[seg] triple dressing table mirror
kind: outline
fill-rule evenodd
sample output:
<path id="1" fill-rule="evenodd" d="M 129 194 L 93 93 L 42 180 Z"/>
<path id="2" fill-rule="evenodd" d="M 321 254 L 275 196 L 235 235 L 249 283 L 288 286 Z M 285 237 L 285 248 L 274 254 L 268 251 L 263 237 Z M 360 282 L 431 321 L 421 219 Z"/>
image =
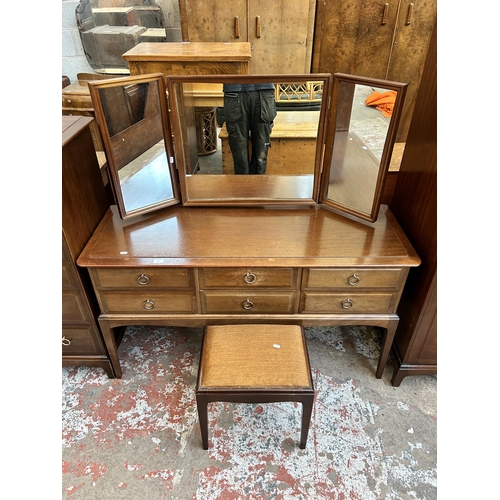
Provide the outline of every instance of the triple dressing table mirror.
<path id="1" fill-rule="evenodd" d="M 341 213 L 371 222 L 376 220 L 406 90 L 406 84 L 341 74 L 261 75 L 175 75 L 167 77 L 168 112 L 163 79 L 159 74 L 91 82 L 89 86 L 98 124 L 105 144 L 111 179 L 120 213 L 125 218 L 177 203 L 187 206 L 258 206 L 323 205 Z M 223 118 L 224 84 L 273 84 L 275 89 L 276 113 L 271 133 L 266 175 L 235 176 L 226 125 Z M 374 91 L 383 96 L 390 94 L 390 113 L 366 106 L 366 100 Z M 217 147 L 214 155 L 200 154 L 200 135 L 217 134 L 212 140 Z M 199 110 L 208 110 L 212 122 L 200 127 L 198 122 L 207 118 Z M 147 156 L 155 158 L 154 166 L 145 161 Z"/>
<path id="2" fill-rule="evenodd" d="M 117 377 L 122 376 L 118 351 L 120 327 L 130 325 L 201 327 L 208 324 L 257 323 L 296 324 L 306 326 L 375 325 L 385 330 L 375 376 L 381 378 L 399 320 L 397 308 L 410 268 L 420 265 L 420 260 L 388 207 L 379 203 L 406 85 L 345 75 L 304 74 L 300 75 L 169 75 L 163 87 L 161 74 L 94 82 L 90 85 L 97 121 L 103 136 L 118 204 L 108 210 L 78 259 L 78 265 L 88 269 L 100 308 L 99 324 Z M 223 84 L 273 84 L 276 107 L 265 174 L 236 175 L 228 139 Z M 128 209 L 126 184 L 141 172 L 148 182 L 137 182 L 134 200 L 155 190 L 159 180 L 150 174 L 149 156 L 157 154 L 154 145 L 161 149 L 161 170 L 169 195 Z M 123 149 L 136 152 L 127 160 L 145 165 L 124 182 L 121 176 Z M 367 107 L 365 94 L 393 92 L 391 105 L 379 108 Z M 207 155 L 198 145 L 216 128 L 219 154 Z M 145 95 L 154 97 L 160 110 L 163 138 L 156 122 Z M 363 127 L 360 115 L 367 110 L 375 123 Z M 207 127 L 196 126 L 200 118 L 212 117 Z M 351 192 L 362 193 L 359 201 Z M 351 191 L 347 197 L 341 188 Z"/>

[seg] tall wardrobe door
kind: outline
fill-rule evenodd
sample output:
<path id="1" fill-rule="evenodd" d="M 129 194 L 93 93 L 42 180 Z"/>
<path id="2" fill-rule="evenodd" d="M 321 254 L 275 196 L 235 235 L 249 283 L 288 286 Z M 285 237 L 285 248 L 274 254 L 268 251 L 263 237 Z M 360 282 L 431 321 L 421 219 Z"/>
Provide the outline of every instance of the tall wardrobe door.
<path id="1" fill-rule="evenodd" d="M 312 37 L 309 33 L 310 23 L 310 0 L 291 0 L 279 1 L 259 0 L 249 0 L 249 14 L 248 21 L 249 41 L 252 46 L 252 60 L 250 64 L 250 73 L 255 74 L 288 73 L 310 73 L 310 55 L 308 49 L 308 33 L 309 35 L 309 43 L 312 44 Z M 314 19 L 314 9 L 311 15 Z"/>
<path id="2" fill-rule="evenodd" d="M 183 40 L 194 42 L 247 42 L 247 25 L 246 21 L 247 13 L 247 0 L 207 0 L 203 1 L 189 0 L 180 0 L 180 4 L 183 4 L 180 12 L 184 14 L 183 25 Z"/>

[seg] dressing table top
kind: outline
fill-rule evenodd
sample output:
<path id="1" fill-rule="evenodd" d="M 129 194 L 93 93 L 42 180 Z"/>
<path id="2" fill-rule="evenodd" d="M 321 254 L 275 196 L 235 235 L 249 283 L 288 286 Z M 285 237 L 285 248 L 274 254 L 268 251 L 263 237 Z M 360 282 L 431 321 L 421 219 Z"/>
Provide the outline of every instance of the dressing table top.
<path id="1" fill-rule="evenodd" d="M 180 266 L 195 267 L 251 266 L 272 267 L 286 266 L 305 267 L 360 267 L 364 266 L 385 267 L 399 266 L 408 267 L 419 266 L 420 260 L 387 205 L 382 205 L 378 219 L 375 223 L 358 222 L 332 212 L 321 207 L 289 209 L 272 208 L 198 207 L 173 206 L 150 214 L 127 220 L 120 219 L 116 205 L 109 209 L 78 259 L 78 265 L 86 267 Z"/>

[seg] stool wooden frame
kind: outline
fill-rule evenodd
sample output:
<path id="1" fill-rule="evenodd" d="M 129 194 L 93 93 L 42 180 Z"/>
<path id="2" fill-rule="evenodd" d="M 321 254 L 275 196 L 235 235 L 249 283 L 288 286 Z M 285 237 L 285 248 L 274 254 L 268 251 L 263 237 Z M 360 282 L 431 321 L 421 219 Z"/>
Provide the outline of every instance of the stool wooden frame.
<path id="1" fill-rule="evenodd" d="M 300 441 L 299 448 L 304 449 L 306 444 L 314 400 L 314 390 L 307 347 L 303 327 L 295 325 L 269 325 L 243 324 L 241 325 L 214 325 L 205 327 L 202 344 L 196 389 L 196 397 L 202 440 L 203 449 L 208 449 L 208 403 L 215 402 L 263 403 L 278 402 L 302 402 L 302 420 Z M 253 368 L 259 369 L 253 366 L 244 366 L 245 363 L 260 360 L 266 357 L 262 352 L 252 352 L 248 347 L 248 340 L 257 330 L 269 332 L 269 336 L 278 331 L 282 334 L 286 332 L 293 336 L 300 329 L 301 345 L 292 359 L 304 374 L 306 384 L 294 385 L 289 385 L 270 383 L 274 380 L 282 381 L 284 376 L 280 368 L 284 368 L 283 364 L 273 364 L 273 373 L 267 377 L 268 383 L 259 385 L 255 383 L 255 377 L 249 375 L 247 383 L 240 383 L 242 379 L 246 380 L 245 372 Z M 209 333 L 225 335 L 228 328 L 239 335 L 236 348 L 240 347 L 244 347 L 228 354 L 232 355 L 229 364 L 219 363 L 227 353 L 224 348 L 218 351 L 210 345 Z M 237 385 L 231 385 L 225 382 L 228 377 L 236 380 Z M 228 340 L 228 351 L 236 346 Z M 208 349 L 211 353 L 211 361 L 207 360 L 206 353 Z M 222 377 L 218 372 L 219 365 L 221 370 L 226 370 Z M 212 367 L 212 374 L 207 377 L 207 371 Z M 286 339 L 281 338 L 281 344 L 286 343 Z M 273 345 L 278 351 L 281 345 Z"/>

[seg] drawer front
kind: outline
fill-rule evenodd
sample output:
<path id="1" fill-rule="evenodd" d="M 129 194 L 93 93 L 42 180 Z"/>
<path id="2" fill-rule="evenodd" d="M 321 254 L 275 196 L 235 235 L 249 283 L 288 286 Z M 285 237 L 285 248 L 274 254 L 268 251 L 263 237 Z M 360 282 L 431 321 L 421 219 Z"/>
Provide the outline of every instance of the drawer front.
<path id="1" fill-rule="evenodd" d="M 297 279 L 298 273 L 297 269 L 289 268 L 206 268 L 200 270 L 200 289 L 209 288 L 234 287 L 232 288 L 266 287 L 290 289 L 297 290 Z"/>
<path id="2" fill-rule="evenodd" d="M 152 314 L 163 313 L 196 313 L 196 296 L 194 292 L 167 291 L 145 292 L 144 293 L 120 291 L 121 292 L 108 292 L 99 294 L 104 313 L 148 313 Z"/>
<path id="3" fill-rule="evenodd" d="M 79 292 L 65 291 L 62 294 L 62 318 L 63 322 L 89 322 L 91 319 L 91 315 L 86 302 Z"/>
<path id="4" fill-rule="evenodd" d="M 236 314 L 290 314 L 295 312 L 295 306 L 296 292 L 278 292 L 280 291 L 251 293 L 224 291 L 202 291 L 201 295 L 202 313 L 208 314 L 213 313 Z"/>
<path id="5" fill-rule="evenodd" d="M 100 338 L 99 334 L 90 326 L 82 326 L 78 327 L 63 327 L 62 332 L 62 355 L 77 355 L 106 354 L 104 345 Z"/>
<path id="6" fill-rule="evenodd" d="M 397 294 L 385 293 L 330 293 L 304 292 L 301 297 L 300 313 L 334 313 L 357 314 L 369 313 L 372 314 L 385 314 L 394 312 L 397 305 Z"/>
<path id="7" fill-rule="evenodd" d="M 304 270 L 303 279 L 303 289 L 322 288 L 347 288 L 351 289 L 358 288 L 398 288 L 402 275 L 402 269 L 358 269 L 354 268 L 350 269 L 338 269 L 313 268 Z"/>
<path id="8" fill-rule="evenodd" d="M 193 288 L 194 284 L 193 271 L 187 268 L 125 268 L 119 269 L 103 268 L 93 269 L 93 276 L 96 281 L 97 288 L 140 288 L 142 289 L 158 287 L 175 288 Z"/>
<path id="9" fill-rule="evenodd" d="M 74 268 L 72 263 L 63 262 L 62 267 L 62 289 L 71 289 L 75 290 L 79 289 L 79 280 L 76 272 Z"/>

